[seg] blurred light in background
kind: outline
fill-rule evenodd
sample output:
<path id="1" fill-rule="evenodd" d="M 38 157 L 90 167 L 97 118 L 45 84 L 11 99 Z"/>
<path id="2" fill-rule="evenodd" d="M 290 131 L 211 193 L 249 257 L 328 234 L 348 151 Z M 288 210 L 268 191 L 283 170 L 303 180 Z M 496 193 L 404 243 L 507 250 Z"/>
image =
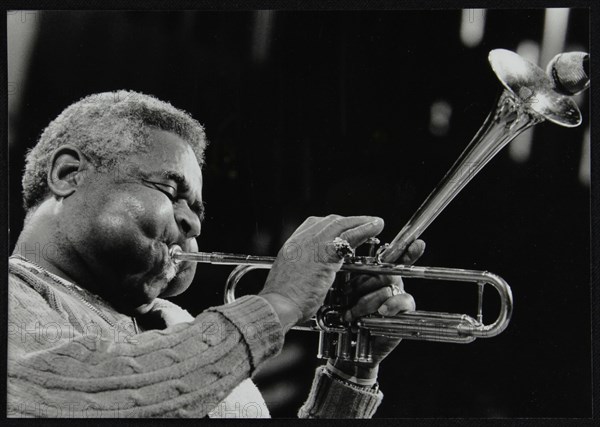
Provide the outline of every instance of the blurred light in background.
<path id="1" fill-rule="evenodd" d="M 584 132 L 582 151 L 579 170 L 579 180 L 583 185 L 590 186 L 590 172 L 591 168 L 590 149 L 590 129 L 589 124 Z"/>
<path id="2" fill-rule="evenodd" d="M 7 89 L 8 99 L 8 112 L 11 119 L 9 120 L 8 139 L 10 147 L 15 139 L 14 131 L 15 119 L 18 115 L 20 105 L 24 90 L 24 86 L 27 79 L 27 71 L 32 48 L 38 29 L 39 11 L 24 10 L 26 11 L 7 11 L 7 53 L 9 66 L 8 67 L 8 85 Z"/>
<path id="3" fill-rule="evenodd" d="M 533 136 L 534 128 L 530 128 L 515 138 L 509 145 L 509 156 L 515 161 L 521 163 L 526 162 L 530 155 Z M 538 43 L 530 40 L 525 40 L 518 45 L 516 53 L 535 64 L 539 63 L 540 49 Z"/>
<path id="4" fill-rule="evenodd" d="M 550 8 L 545 10 L 545 17 L 541 53 L 539 65 L 544 69 L 550 60 L 558 53 L 563 52 L 565 44 L 567 27 L 569 16 L 569 8 Z"/>
<path id="5" fill-rule="evenodd" d="M 296 398 L 302 393 L 306 393 L 306 391 L 297 386 L 295 383 L 288 380 L 283 380 L 265 389 L 261 390 L 264 399 L 267 406 L 271 412 L 279 410 L 289 404 L 289 402 Z M 281 375 L 285 377 L 286 373 Z"/>
<path id="6" fill-rule="evenodd" d="M 260 254 L 268 254 L 273 238 L 273 237 L 270 233 L 266 231 L 262 231 L 257 229 L 253 236 L 252 241 L 252 246 L 255 253 Z"/>
<path id="7" fill-rule="evenodd" d="M 11 240 L 19 236 L 23 215 L 19 186 L 24 154 L 54 113 L 65 107 L 67 102 L 104 87 L 127 87 L 165 97 L 204 121 L 214 144 L 207 170 L 211 204 L 210 225 L 203 230 L 202 245 L 207 248 L 273 255 L 275 244 L 281 246 L 307 215 L 335 212 L 338 207 L 354 212 L 362 206 L 391 221 L 387 229 L 401 226 L 402 219 L 438 181 L 436 170 L 444 171 L 452 148 L 439 142 L 457 129 L 458 117 L 451 114 L 471 104 L 462 98 L 463 90 L 491 92 L 499 87 L 496 79 L 486 79 L 474 90 L 472 82 L 485 67 L 488 47 L 519 48 L 519 54 L 539 64 L 545 10 L 493 10 L 489 23 L 484 9 L 468 9 L 458 21 L 456 12 L 365 13 L 356 18 L 334 14 L 245 11 L 241 13 L 183 12 L 179 13 L 79 12 L 67 20 L 62 12 L 42 11 L 38 18 L 29 11 L 9 16 L 9 71 L 25 82 L 26 93 L 9 77 L 22 106 L 9 120 L 15 144 L 11 148 Z M 528 289 L 529 308 L 516 307 L 516 322 L 502 341 L 478 344 L 498 367 L 498 372 L 472 370 L 459 380 L 465 387 L 456 388 L 456 378 L 445 369 L 464 360 L 459 349 L 447 348 L 448 362 L 441 365 L 432 346 L 407 342 L 406 360 L 428 367 L 424 372 L 398 372 L 384 367 L 385 399 L 377 414 L 382 417 L 413 416 L 582 416 L 591 413 L 587 390 L 589 378 L 588 288 L 574 286 L 569 315 L 584 327 L 572 330 L 550 316 L 554 333 L 528 327 L 549 311 L 547 302 L 562 297 L 560 283 L 589 283 L 589 227 L 588 204 L 589 191 L 570 191 L 574 186 L 589 189 L 590 161 L 590 128 L 571 137 L 584 148 L 554 144 L 534 167 L 564 166 L 565 175 L 528 173 L 522 191 L 496 191 L 506 186 L 501 179 L 489 183 L 508 210 L 520 211 L 526 201 L 532 220 L 521 214 L 516 224 L 523 233 L 512 240 L 503 227 L 489 227 L 489 233 L 473 233 L 468 244 L 448 238 L 442 230 L 452 228 L 453 214 L 439 224 L 435 249 L 425 256 L 435 265 L 483 265 L 514 278 L 515 286 L 537 281 L 554 285 Z M 294 332 L 288 336 L 281 354 L 262 365 L 254 377 L 274 416 L 293 417 L 308 392 L 314 371 L 315 335 Z M 456 82 L 457 91 L 440 95 L 439 85 L 429 85 L 421 94 L 408 89 L 415 102 L 406 108 L 406 89 L 389 91 L 375 106 L 374 95 L 410 78 L 416 83 L 429 81 L 440 61 L 456 61 L 458 51 L 461 56 Z M 203 269 L 188 292 L 174 302 L 198 313 L 205 300 L 213 305 L 222 303 L 221 286 L 230 271 Z M 552 237 L 538 231 L 560 229 L 565 220 L 574 223 L 569 232 L 576 255 L 568 259 L 571 271 L 553 267 Z M 572 10 L 569 40 L 587 47 L 588 11 Z M 10 59 L 11 47 L 22 42 L 23 24 L 38 28 L 33 55 Z M 331 183 L 331 177 L 345 177 L 356 157 L 377 167 L 356 168 L 356 179 L 342 184 L 353 189 L 347 193 L 339 191 L 340 178 Z M 529 159 L 530 142 L 512 142 L 518 158 Z M 548 210 L 555 188 L 548 189 L 549 177 L 565 200 L 551 204 L 551 215 L 534 215 Z M 465 202 L 454 207 L 456 218 L 472 212 L 472 206 Z M 546 372 L 563 361 L 565 366 L 548 385 Z M 401 59 L 396 54 L 399 38 L 411 54 Z M 437 29 L 426 40 L 420 30 L 424 22 Z M 432 136 L 415 145 L 409 142 L 422 134 L 425 125 Z M 364 141 L 376 131 L 377 153 Z M 520 268 L 510 261 L 516 258 L 529 259 L 528 268 Z M 430 180 L 418 175 L 425 163 L 432 171 Z M 556 346 L 543 361 L 536 356 L 550 345 Z M 200 95 L 189 102 L 190 83 Z M 403 122 L 396 120 L 398 107 L 407 113 Z M 215 33 L 198 41 L 189 34 Z M 156 57 L 168 59 L 166 67 L 156 65 Z M 515 164 L 497 164 L 510 174 Z M 548 139 L 559 139 L 559 132 L 548 131 Z M 556 329 L 565 334 L 558 344 L 555 339 Z M 321 59 L 317 67 L 306 67 L 315 58 Z M 533 245 L 518 244 L 525 235 Z M 431 72 L 414 73 L 416 65 Z M 256 142 L 248 148 L 246 133 Z M 15 66 L 29 72 L 25 79 Z M 175 83 L 182 70 L 191 70 Z M 67 80 L 68 86 L 48 83 Z M 473 400 L 468 392 L 481 390 Z M 589 109 L 583 108 L 584 115 L 589 123 Z M 509 355 L 515 363 L 502 364 Z M 179 42 L 177 55 L 170 54 Z M 555 31 L 547 21 L 546 31 Z"/>
<path id="8" fill-rule="evenodd" d="M 436 136 L 444 136 L 448 133 L 449 129 L 450 120 L 452 112 L 452 107 L 447 101 L 443 100 L 439 100 L 434 102 L 431 106 L 430 111 L 430 118 L 429 129 L 432 134 Z"/>
<path id="9" fill-rule="evenodd" d="M 267 405 L 271 411 L 277 410 L 286 405 L 291 401 L 306 393 L 302 386 L 292 379 L 288 373 L 296 369 L 308 360 L 315 355 L 309 353 L 309 349 L 297 342 L 287 340 L 288 341 L 279 355 L 260 366 L 253 376 L 253 380 L 258 384 Z"/>
<path id="10" fill-rule="evenodd" d="M 275 11 L 271 10 L 259 10 L 255 12 L 252 49 L 252 54 L 254 62 L 258 64 L 261 64 L 265 62 L 268 56 L 275 16 Z"/>
<path id="11" fill-rule="evenodd" d="M 486 16 L 486 9 L 463 9 L 460 30 L 460 37 L 463 44 L 468 47 L 474 47 L 480 44 L 483 38 Z"/>

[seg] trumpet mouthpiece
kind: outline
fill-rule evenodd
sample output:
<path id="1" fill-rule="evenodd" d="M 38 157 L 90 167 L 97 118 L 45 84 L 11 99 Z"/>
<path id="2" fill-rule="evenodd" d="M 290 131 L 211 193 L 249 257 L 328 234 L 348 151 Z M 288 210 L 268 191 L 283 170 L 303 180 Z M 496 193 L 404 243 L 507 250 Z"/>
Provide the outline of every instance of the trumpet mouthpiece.
<path id="1" fill-rule="evenodd" d="M 556 55 L 548 64 L 546 71 L 553 81 L 555 90 L 565 95 L 574 95 L 588 88 L 590 83 L 589 74 L 589 54 L 582 52 L 569 52 Z"/>
<path id="2" fill-rule="evenodd" d="M 178 245 L 174 245 L 169 248 L 169 256 L 173 262 L 173 263 L 177 264 L 182 261 L 181 260 L 177 258 L 177 254 L 181 253 L 182 251 L 181 247 Z"/>

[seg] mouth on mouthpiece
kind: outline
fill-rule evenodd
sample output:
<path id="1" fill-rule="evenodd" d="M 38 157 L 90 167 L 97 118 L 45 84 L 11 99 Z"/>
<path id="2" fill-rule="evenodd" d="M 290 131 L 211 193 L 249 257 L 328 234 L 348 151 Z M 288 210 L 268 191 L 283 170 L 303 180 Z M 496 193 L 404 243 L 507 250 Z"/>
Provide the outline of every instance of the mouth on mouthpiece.
<path id="1" fill-rule="evenodd" d="M 182 252 L 182 250 L 180 246 L 175 244 L 169 248 L 169 256 L 174 264 L 178 264 L 182 261 L 177 257 L 178 254 Z"/>

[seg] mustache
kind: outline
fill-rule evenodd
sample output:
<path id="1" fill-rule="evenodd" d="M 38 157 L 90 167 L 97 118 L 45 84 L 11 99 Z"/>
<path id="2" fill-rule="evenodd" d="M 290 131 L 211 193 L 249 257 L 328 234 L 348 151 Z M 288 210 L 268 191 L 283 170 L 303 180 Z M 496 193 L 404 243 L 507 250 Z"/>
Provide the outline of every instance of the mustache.
<path id="1" fill-rule="evenodd" d="M 182 268 L 182 263 L 172 257 L 173 250 L 181 250 L 181 246 L 174 244 L 167 248 L 163 264 L 161 275 L 169 282 L 175 278 Z"/>
<path id="2" fill-rule="evenodd" d="M 174 254 L 177 252 L 194 252 L 195 250 L 187 245 L 180 246 L 180 245 L 175 243 L 168 246 L 163 262 L 164 262 L 162 270 L 163 276 L 169 282 L 175 278 L 178 274 L 190 269 L 195 264 L 188 261 L 184 261 L 175 257 Z"/>
<path id="3" fill-rule="evenodd" d="M 179 271 L 179 266 L 170 261 L 166 265 L 163 271 L 164 276 L 167 281 L 168 282 L 172 281 L 177 275 Z"/>

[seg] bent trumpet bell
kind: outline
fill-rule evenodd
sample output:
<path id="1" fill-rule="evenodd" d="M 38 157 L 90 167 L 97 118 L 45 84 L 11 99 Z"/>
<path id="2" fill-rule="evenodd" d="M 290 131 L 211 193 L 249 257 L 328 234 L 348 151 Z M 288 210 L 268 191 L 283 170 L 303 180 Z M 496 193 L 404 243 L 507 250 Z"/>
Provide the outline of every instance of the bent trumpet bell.
<path id="1" fill-rule="evenodd" d="M 549 70 L 557 70 L 551 64 L 566 56 L 570 61 L 561 60 L 560 72 L 554 71 L 552 76 L 547 75 L 542 69 L 513 52 L 503 49 L 490 50 L 488 59 L 495 74 L 503 86 L 503 90 L 494 109 L 490 113 L 476 134 L 443 178 L 381 255 L 382 261 L 393 262 L 399 258 L 408 246 L 417 239 L 455 197 L 496 154 L 517 136 L 529 128 L 546 120 L 564 127 L 577 127 L 581 122 L 581 114 L 576 104 L 562 89 L 568 80 L 568 87 L 576 87 L 584 91 L 589 85 L 589 79 L 584 70 L 588 55 L 583 52 L 573 52 L 557 55 L 549 66 Z M 575 83 L 573 75 L 584 81 Z"/>
<path id="2" fill-rule="evenodd" d="M 478 286 L 478 310 L 476 319 L 465 314 L 415 311 L 390 317 L 373 315 L 365 317 L 350 325 L 343 322 L 341 306 L 333 301 L 320 308 L 311 322 L 294 329 L 320 331 L 319 357 L 334 357 L 357 362 L 368 362 L 372 361 L 371 336 L 383 336 L 441 342 L 466 343 L 476 339 L 496 336 L 508 326 L 512 311 L 512 293 L 507 283 L 498 276 L 487 272 L 433 267 L 421 267 L 393 264 L 413 241 L 417 239 L 472 178 L 505 146 L 523 131 L 545 120 L 566 127 L 575 127 L 581 123 L 581 114 L 575 103 L 569 96 L 586 89 L 589 85 L 588 71 L 589 55 L 584 52 L 570 52 L 557 55 L 548 65 L 548 74 L 536 65 L 508 50 L 496 49 L 489 52 L 488 61 L 504 88 L 496 105 L 458 159 L 396 237 L 375 256 L 345 259 L 340 271 L 351 273 L 384 274 L 407 277 L 466 282 L 475 282 Z M 235 301 L 235 288 L 240 279 L 252 269 L 270 269 L 275 258 L 217 253 L 185 253 L 174 250 L 173 259 L 239 266 L 230 274 L 225 287 L 225 303 Z M 483 324 L 482 301 L 485 284 L 493 286 L 500 296 L 500 312 L 496 320 L 489 325 Z"/>

